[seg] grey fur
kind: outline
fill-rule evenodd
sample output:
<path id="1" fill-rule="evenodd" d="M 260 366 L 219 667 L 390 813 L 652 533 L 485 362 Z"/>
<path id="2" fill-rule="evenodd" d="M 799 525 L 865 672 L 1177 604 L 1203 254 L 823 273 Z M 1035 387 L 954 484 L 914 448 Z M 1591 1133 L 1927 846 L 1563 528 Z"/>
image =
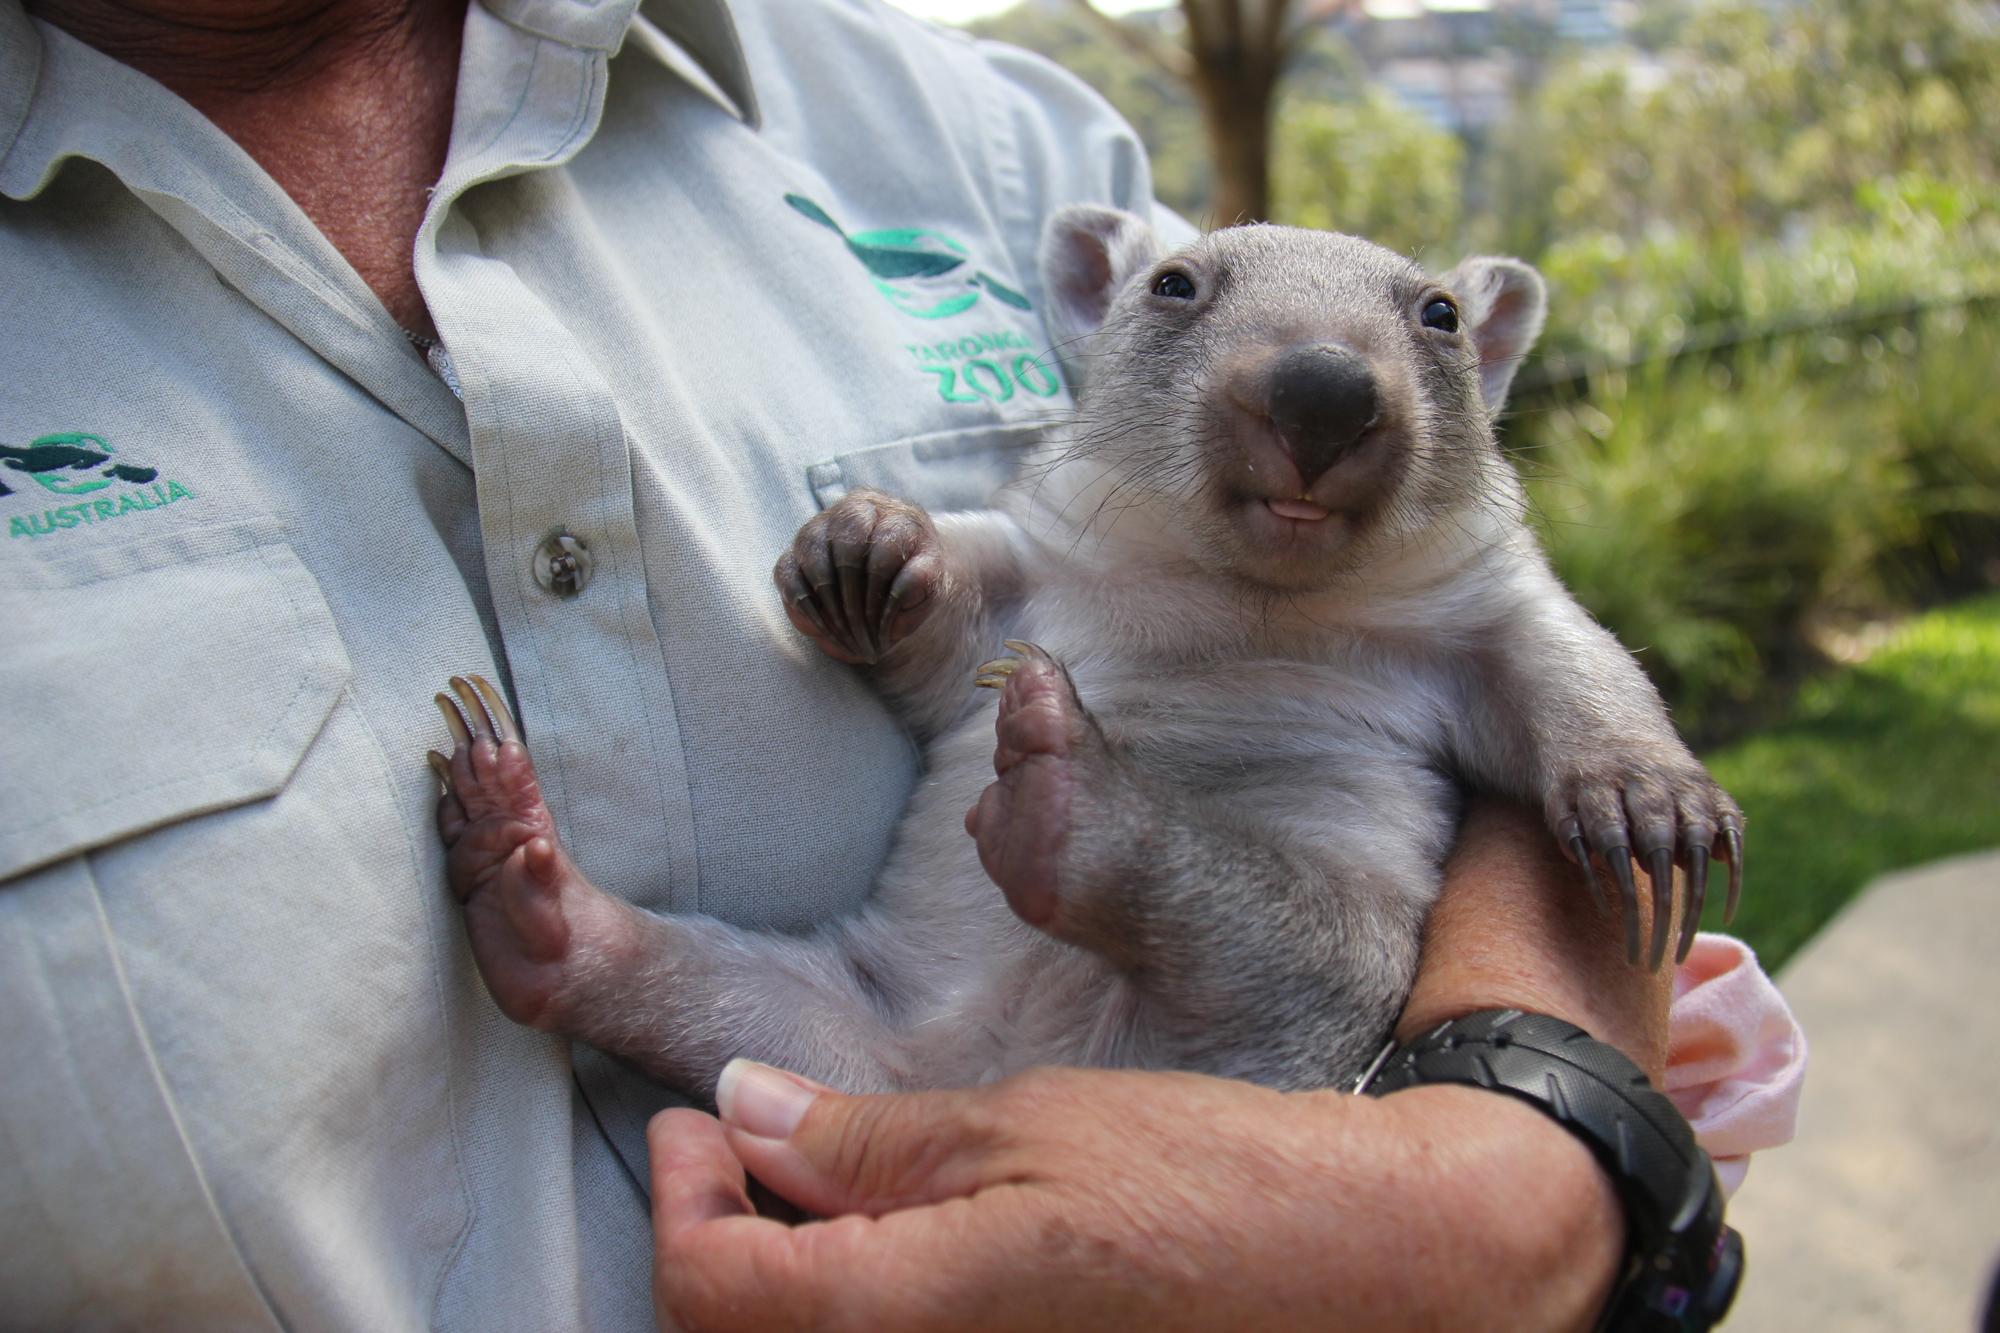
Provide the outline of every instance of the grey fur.
<path id="1" fill-rule="evenodd" d="M 1412 981 L 1421 926 L 1454 834 L 1462 784 L 1539 803 L 1565 839 L 1573 822 L 1601 856 L 1618 846 L 1710 851 L 1741 818 L 1678 739 L 1635 662 L 1562 590 L 1523 523 L 1523 492 L 1489 425 L 1543 317 L 1541 280 L 1517 261 L 1470 259 L 1441 284 L 1401 257 L 1351 237 L 1258 226 L 1220 231 L 1165 259 L 1143 221 L 1106 209 L 1070 209 L 1055 218 L 1044 253 L 1045 290 L 1082 406 L 991 511 L 935 519 L 881 496 L 855 495 L 816 520 L 778 572 L 788 598 L 831 600 L 829 549 L 866 551 L 881 593 L 906 563 L 931 599 L 920 627 L 889 644 L 894 603 L 851 638 L 884 695 L 926 745 L 926 774 L 865 910 L 806 939 L 760 936 L 708 920 L 643 918 L 634 945 L 573 961 L 558 1025 L 695 1094 L 707 1094 L 726 1059 L 747 1054 L 856 1091 L 970 1083 L 1045 1062 L 1196 1069 L 1296 1089 L 1351 1077 L 1387 1033 Z M 1009 639 L 1031 640 L 1066 667 L 1082 705 L 1071 759 L 1076 779 L 1053 934 L 1016 918 L 960 823 L 993 778 L 994 696 L 972 687 L 974 668 Z M 1366 358 L 1382 406 L 1366 441 L 1317 479 L 1292 476 L 1256 409 L 1271 359 L 1289 347 L 1332 344 Z M 1289 527 L 1264 502 L 1307 491 L 1332 517 Z M 1449 286 L 1467 328 L 1452 335 L 1422 326 L 1420 313 Z M 1198 294 L 1169 300 L 1151 288 L 1171 268 Z"/>

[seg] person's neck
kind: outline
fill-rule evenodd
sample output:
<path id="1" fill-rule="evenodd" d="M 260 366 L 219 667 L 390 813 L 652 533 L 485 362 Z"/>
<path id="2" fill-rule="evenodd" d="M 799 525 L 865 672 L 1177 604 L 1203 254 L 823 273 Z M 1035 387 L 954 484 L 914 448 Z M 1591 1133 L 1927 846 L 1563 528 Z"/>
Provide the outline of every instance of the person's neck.
<path id="1" fill-rule="evenodd" d="M 268 172 L 366 281 L 401 326 L 423 334 L 432 331 L 411 267 L 415 236 L 448 148 L 466 0 L 36 0 L 27 0 L 28 11 L 162 83 L 208 117 Z"/>

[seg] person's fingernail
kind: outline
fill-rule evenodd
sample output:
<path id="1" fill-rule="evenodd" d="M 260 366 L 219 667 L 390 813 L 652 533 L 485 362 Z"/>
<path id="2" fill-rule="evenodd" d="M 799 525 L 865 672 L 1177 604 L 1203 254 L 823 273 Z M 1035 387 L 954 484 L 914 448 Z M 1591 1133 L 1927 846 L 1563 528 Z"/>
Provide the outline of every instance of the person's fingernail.
<path id="1" fill-rule="evenodd" d="M 774 1067 L 739 1058 L 727 1063 L 716 1085 L 719 1117 L 727 1124 L 760 1138 L 788 1139 L 817 1095 L 812 1086 Z"/>

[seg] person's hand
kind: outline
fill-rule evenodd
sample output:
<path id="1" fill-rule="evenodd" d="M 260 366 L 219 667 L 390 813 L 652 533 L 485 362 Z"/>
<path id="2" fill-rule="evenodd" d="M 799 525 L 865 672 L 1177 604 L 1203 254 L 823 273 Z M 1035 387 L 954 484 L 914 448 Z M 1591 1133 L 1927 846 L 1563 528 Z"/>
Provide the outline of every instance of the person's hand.
<path id="1" fill-rule="evenodd" d="M 667 1111 L 652 1124 L 657 1301 L 664 1326 L 688 1329 L 1437 1329 L 1585 1327 L 1604 1298 L 1623 1236 L 1615 1205 L 1585 1150 L 1531 1109 L 1473 1089 L 1419 1089 L 1378 1101 L 1328 1092 L 1289 1095 L 1197 1075 L 1044 1069 L 982 1089 L 876 1097 L 842 1097 L 763 1066 L 733 1066 L 720 1121 L 694 1111 Z M 831 1219 L 794 1226 L 756 1216 L 745 1193 L 745 1167 L 779 1194 Z"/>
<path id="2" fill-rule="evenodd" d="M 651 1127 L 657 1307 L 667 1327 L 702 1329 L 1137 1328 L 1563 1329 L 1588 1327 L 1607 1295 L 1625 1234 L 1615 1195 L 1581 1143 L 1529 1106 L 1473 1088 L 1419 1088 L 1377 1101 L 1328 1092 L 1289 1094 L 1193 1075 L 1047 1069 L 974 1090 L 848 1098 L 760 1066 L 734 1065 L 720 1093 L 722 1121 L 693 1111 L 666 1111 Z M 1574 873 L 1524 811 L 1482 806 L 1467 821 L 1402 1033 L 1456 1014 L 1504 1003 L 1552 1013 L 1591 1029 L 1657 1073 L 1663 1051 L 1665 983 L 1620 962 L 1615 926 L 1573 895 Z M 793 1226 L 756 1215 L 745 1192 L 745 1169 L 779 1194 L 828 1220 Z"/>

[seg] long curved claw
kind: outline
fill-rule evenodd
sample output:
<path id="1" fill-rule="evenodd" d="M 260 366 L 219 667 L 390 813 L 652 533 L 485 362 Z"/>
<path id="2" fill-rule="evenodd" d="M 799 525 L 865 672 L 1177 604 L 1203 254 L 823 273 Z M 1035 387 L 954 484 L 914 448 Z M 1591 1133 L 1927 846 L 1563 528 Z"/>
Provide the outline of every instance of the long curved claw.
<path id="1" fill-rule="evenodd" d="M 1657 971 L 1664 961 L 1670 930 L 1674 899 L 1673 872 L 1673 852 L 1671 848 L 1659 848 L 1647 854 L 1647 871 L 1652 887 L 1652 934 L 1648 970 Z"/>
<path id="2" fill-rule="evenodd" d="M 462 748 L 469 747 L 472 740 L 472 728 L 469 720 L 452 698 L 441 692 L 434 696 L 434 701 L 441 713 L 457 747 Z"/>
<path id="3" fill-rule="evenodd" d="M 976 669 L 974 685 L 986 688 L 999 689 L 1005 686 L 1009 677 L 1021 667 L 1022 663 L 1019 659 L 1010 657 L 991 660 L 980 664 Z"/>
<path id="4" fill-rule="evenodd" d="M 870 663 L 876 661 L 877 649 L 865 617 L 867 594 L 867 574 L 865 563 L 857 565 L 851 557 L 845 562 L 835 561 L 841 604 L 840 616 L 849 629 L 852 642 L 848 645 L 855 655 Z"/>
<path id="5" fill-rule="evenodd" d="M 520 739 L 520 731 L 517 723 L 503 698 L 494 686 L 483 676 L 473 675 L 469 679 L 495 725 L 496 739 L 502 742 Z"/>
<path id="6" fill-rule="evenodd" d="M 450 688 L 464 706 L 466 716 L 472 723 L 472 729 L 475 739 L 498 740 L 498 725 L 484 700 L 464 676 L 452 676 L 449 682 Z"/>
<path id="7" fill-rule="evenodd" d="M 1631 854 L 1628 847 L 1620 845 L 1611 848 L 1604 855 L 1612 870 L 1622 898 L 1626 930 L 1628 963 L 1637 967 L 1641 958 L 1641 941 L 1638 903 Z"/>
<path id="8" fill-rule="evenodd" d="M 837 637 L 830 628 L 819 608 L 817 598 L 809 585 L 805 591 L 794 594 L 789 599 L 791 603 L 818 632 L 819 637 L 832 640 Z"/>
<path id="9" fill-rule="evenodd" d="M 1690 849 L 1689 856 L 1687 901 L 1684 911 L 1681 933 L 1675 957 L 1676 965 L 1685 962 L 1698 929 L 1704 906 L 1709 863 L 1709 853 L 1706 847 L 1697 846 Z"/>
<path id="10" fill-rule="evenodd" d="M 433 749 L 426 753 L 427 762 L 440 784 L 439 796 L 449 795 L 452 791 L 452 783 L 448 761 L 443 755 Z"/>
<path id="11" fill-rule="evenodd" d="M 1572 836 L 1569 841 L 1571 855 L 1579 867 L 1581 876 L 1598 911 L 1602 914 L 1610 911 L 1610 904 L 1604 894 L 1591 865 L 1590 856 L 1583 836 L 1579 833 Z"/>
<path id="12" fill-rule="evenodd" d="M 1731 924 L 1735 918 L 1740 900 L 1743 872 L 1744 851 L 1741 831 L 1733 826 L 1725 829 L 1723 836 L 1729 864 L 1728 888 L 1723 920 L 1725 925 Z"/>

